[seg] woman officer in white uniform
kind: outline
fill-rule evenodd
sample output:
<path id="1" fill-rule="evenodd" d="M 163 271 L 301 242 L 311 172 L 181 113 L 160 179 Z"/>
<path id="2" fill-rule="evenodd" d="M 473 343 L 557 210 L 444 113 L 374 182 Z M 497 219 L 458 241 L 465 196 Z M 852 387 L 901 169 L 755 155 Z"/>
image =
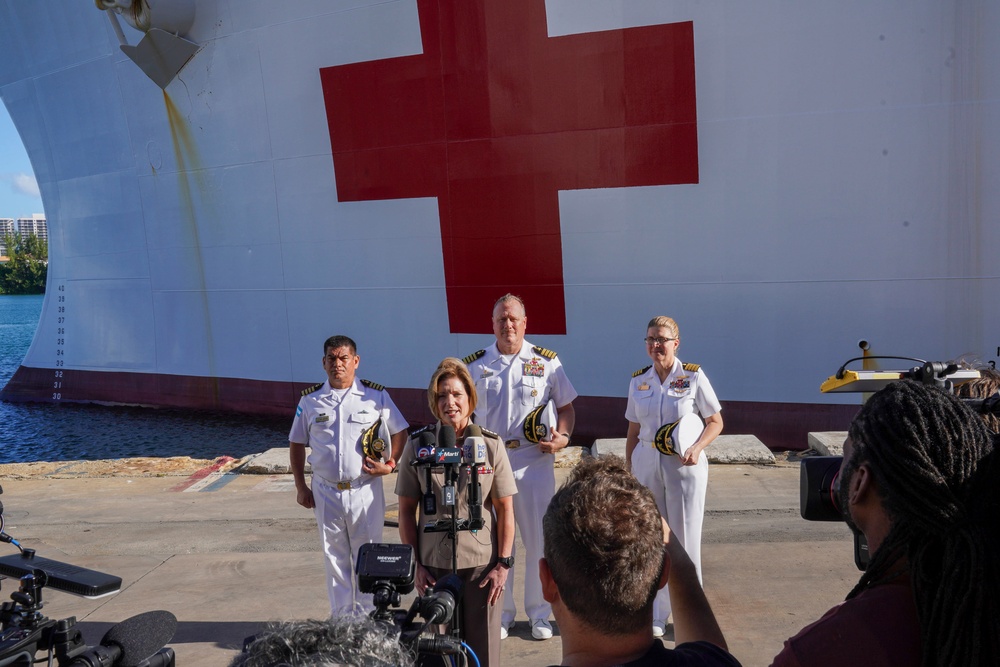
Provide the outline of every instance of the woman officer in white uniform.
<path id="1" fill-rule="evenodd" d="M 635 372 L 629 387 L 626 415 L 629 424 L 626 441 L 626 462 L 637 479 L 652 491 L 660 511 L 694 563 L 701 580 L 701 538 L 709 461 L 702 451 L 723 431 L 721 406 L 708 379 L 697 364 L 681 364 L 675 355 L 680 343 L 679 329 L 673 319 L 660 315 L 649 322 L 645 340 L 647 353 L 654 364 Z M 663 454 L 653 444 L 657 430 L 691 413 L 699 414 L 705 423 L 703 432 L 683 454 Z M 653 635 L 663 636 L 670 610 L 669 585 L 658 592 L 654 605 Z"/>

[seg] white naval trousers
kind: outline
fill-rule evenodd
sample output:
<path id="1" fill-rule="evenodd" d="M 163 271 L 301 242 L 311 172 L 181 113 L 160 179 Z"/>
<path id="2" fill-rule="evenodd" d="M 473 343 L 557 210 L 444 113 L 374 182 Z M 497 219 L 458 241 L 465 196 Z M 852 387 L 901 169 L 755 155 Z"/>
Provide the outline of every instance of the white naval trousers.
<path id="1" fill-rule="evenodd" d="M 543 539 L 542 520 L 549 503 L 555 492 L 554 455 L 541 452 L 536 445 L 526 446 L 523 442 L 519 448 L 507 450 L 518 491 L 513 497 L 514 516 L 526 553 L 518 556 L 515 549 L 512 553 L 515 557 L 515 568 L 524 567 L 524 608 L 529 620 L 543 619 L 549 620 L 552 606 L 543 599 L 539 575 L 539 561 L 543 554 Z M 504 593 L 502 621 L 505 625 L 514 620 L 517 610 L 513 592 L 514 585 L 508 585 Z M 508 582 L 514 582 L 513 569 L 508 575 Z"/>
<path id="2" fill-rule="evenodd" d="M 636 478 L 653 493 L 658 508 L 668 524 L 673 535 L 685 549 L 695 566 L 699 580 L 702 581 L 701 542 L 708 474 L 708 460 L 704 451 L 700 454 L 698 463 L 693 466 L 682 466 L 679 456 L 668 456 L 661 454 L 651 443 L 639 441 L 632 455 L 632 471 Z M 668 585 L 659 591 L 654 601 L 653 619 L 665 621 L 671 613 Z"/>
<path id="3" fill-rule="evenodd" d="M 371 594 L 362 594 L 358 589 L 355 567 L 358 550 L 363 543 L 382 542 L 385 508 L 381 478 L 371 478 L 357 488 L 338 490 L 336 485 L 314 474 L 312 478 L 312 488 L 315 504 L 314 511 L 325 556 L 328 592 L 332 615 L 356 611 L 370 612 L 374 607 Z"/>

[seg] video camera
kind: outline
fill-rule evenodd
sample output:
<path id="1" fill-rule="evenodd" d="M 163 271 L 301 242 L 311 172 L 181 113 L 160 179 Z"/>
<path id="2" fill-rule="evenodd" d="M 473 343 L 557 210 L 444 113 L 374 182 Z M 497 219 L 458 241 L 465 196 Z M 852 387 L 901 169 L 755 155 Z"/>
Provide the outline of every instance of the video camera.
<path id="1" fill-rule="evenodd" d="M 446 624 L 451 621 L 462 595 L 463 581 L 455 574 L 449 574 L 438 580 L 431 591 L 415 598 L 408 611 L 389 607 L 399 607 L 402 596 L 413 591 L 416 563 L 412 545 L 375 543 L 362 545 L 359 550 L 356 569 L 360 592 L 373 594 L 375 609 L 369 616 L 373 619 L 387 624 L 399 631 L 399 642 L 416 653 L 419 662 L 425 663 L 429 656 L 460 655 L 463 651 L 461 638 L 434 633 L 429 636 L 422 636 L 431 625 Z M 424 621 L 416 622 L 418 616 Z"/>
<path id="2" fill-rule="evenodd" d="M 904 379 L 911 379 L 953 393 L 955 382 L 962 382 L 980 378 L 980 373 L 975 370 L 960 369 L 954 362 L 931 362 L 905 357 L 883 356 L 867 356 L 850 359 L 838 369 L 837 373 L 822 384 L 821 393 L 853 392 L 874 392 L 893 382 Z M 821 456 L 802 459 L 800 481 L 800 513 L 803 519 L 811 521 L 844 521 L 846 508 L 841 507 L 838 496 L 839 490 L 839 475 L 843 460 L 843 456 Z M 920 365 L 901 371 L 863 370 L 847 370 L 847 365 L 855 361 L 873 359 L 900 359 L 919 362 Z M 993 396 L 986 399 L 965 399 L 966 404 L 979 413 L 1000 413 L 1000 396 Z M 865 570 L 870 560 L 867 542 L 863 535 L 855 534 L 855 562 L 859 570 Z M 867 349 L 867 343 L 861 340 L 861 349 Z"/>
<path id="3" fill-rule="evenodd" d="M 42 591 L 46 587 L 84 597 L 97 598 L 120 591 L 122 579 L 111 575 L 36 556 L 34 550 L 22 548 L 19 542 L 4 531 L 3 506 L 0 502 L 0 542 L 14 544 L 21 553 L 0 558 L 0 575 L 19 578 L 19 589 L 11 594 L 11 601 L 0 604 L 0 667 L 35 664 L 38 651 L 47 651 L 49 665 L 54 659 L 60 667 L 175 667 L 174 649 L 163 647 L 172 639 L 176 626 L 176 618 L 168 611 L 152 611 L 129 618 L 108 630 L 98 646 L 88 646 L 84 641 L 75 617 L 58 620 L 48 619 L 40 612 L 43 606 Z"/>

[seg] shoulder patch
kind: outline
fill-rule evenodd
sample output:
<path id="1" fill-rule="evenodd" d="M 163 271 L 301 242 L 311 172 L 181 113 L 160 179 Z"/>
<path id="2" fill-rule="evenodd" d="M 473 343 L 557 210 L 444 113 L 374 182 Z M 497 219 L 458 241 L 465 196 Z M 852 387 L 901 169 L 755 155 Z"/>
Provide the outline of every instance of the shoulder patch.
<path id="1" fill-rule="evenodd" d="M 645 367 L 635 371 L 632 375 L 633 378 L 637 377 L 647 372 L 652 366 L 653 365 L 649 365 Z"/>
<path id="2" fill-rule="evenodd" d="M 557 355 L 557 353 L 551 350 L 538 346 L 533 346 L 532 351 L 539 355 L 549 359 L 554 359 Z"/>
<path id="3" fill-rule="evenodd" d="M 319 383 L 302 390 L 301 395 L 305 396 L 314 392 L 322 388 L 324 383 Z"/>
<path id="4" fill-rule="evenodd" d="M 683 363 L 682 366 L 685 371 L 693 372 L 697 372 L 700 368 L 700 364 L 687 363 Z"/>
<path id="5" fill-rule="evenodd" d="M 461 360 L 467 365 L 479 359 L 485 355 L 486 351 L 484 348 L 473 353 L 468 355 Z"/>
<path id="6" fill-rule="evenodd" d="M 363 385 L 377 391 L 384 391 L 385 387 L 382 385 L 366 379 L 362 379 L 361 382 Z"/>

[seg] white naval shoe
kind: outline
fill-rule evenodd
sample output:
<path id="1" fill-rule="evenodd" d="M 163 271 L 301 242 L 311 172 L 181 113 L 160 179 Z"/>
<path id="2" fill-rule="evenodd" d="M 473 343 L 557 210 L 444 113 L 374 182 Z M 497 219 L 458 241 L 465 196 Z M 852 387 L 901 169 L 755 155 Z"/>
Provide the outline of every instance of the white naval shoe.
<path id="1" fill-rule="evenodd" d="M 652 627 L 652 633 L 654 638 L 660 638 L 664 636 L 666 627 L 667 624 L 665 620 L 654 620 Z"/>
<path id="2" fill-rule="evenodd" d="M 552 627 L 548 620 L 544 619 L 535 619 L 531 621 L 531 631 L 532 637 L 536 640 L 544 640 L 551 639 L 553 635 Z"/>
<path id="3" fill-rule="evenodd" d="M 503 640 L 507 638 L 509 633 L 509 629 L 513 627 L 514 621 L 512 620 L 508 622 L 501 621 L 500 630 L 500 639 Z"/>

